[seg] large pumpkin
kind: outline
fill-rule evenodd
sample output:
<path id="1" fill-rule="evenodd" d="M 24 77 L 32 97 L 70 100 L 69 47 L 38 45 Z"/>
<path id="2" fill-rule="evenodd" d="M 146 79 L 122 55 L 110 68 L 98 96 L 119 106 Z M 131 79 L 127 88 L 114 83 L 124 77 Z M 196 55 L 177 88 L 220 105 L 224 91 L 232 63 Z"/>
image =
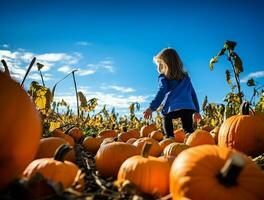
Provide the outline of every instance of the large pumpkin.
<path id="1" fill-rule="evenodd" d="M 112 177 L 110 176 L 116 177 L 119 169 L 122 163 L 128 158 L 137 154 L 137 149 L 133 145 L 122 142 L 112 142 L 101 146 L 97 152 L 95 159 L 96 163 L 96 167 L 100 174 L 101 175 L 105 177 Z"/>
<path id="2" fill-rule="evenodd" d="M 249 106 L 247 102 L 244 102 L 241 106 L 240 110 L 240 114 L 231 117 L 224 121 L 220 128 L 218 138 L 218 146 L 230 147 L 236 149 L 249 155 L 254 157 L 264 152 L 264 124 L 260 117 L 253 115 L 249 115 Z"/>
<path id="3" fill-rule="evenodd" d="M 64 144 L 59 147 L 56 152 L 54 156 L 54 158 L 43 158 L 37 159 L 30 163 L 27 167 L 23 173 L 23 176 L 27 178 L 31 178 L 33 176 L 37 173 L 39 173 L 43 175 L 46 179 L 59 183 L 61 183 L 65 189 L 70 187 L 74 184 L 78 185 L 79 183 L 78 189 L 83 191 L 84 187 L 84 181 L 83 176 L 81 176 L 80 170 L 77 165 L 73 163 L 68 161 L 64 161 L 64 156 L 66 152 L 70 150 L 69 146 Z"/>
<path id="4" fill-rule="evenodd" d="M 0 119 L 0 157 L 1 161 L 0 168 L 0 189 L 8 185 L 13 179 L 21 174 L 26 167 L 34 158 L 38 148 L 39 142 L 41 135 L 41 122 L 39 114 L 30 98 L 21 86 L 15 81 L 5 74 L 0 72 Z"/>
<path id="5" fill-rule="evenodd" d="M 146 193 L 158 196 L 163 196 L 169 193 L 169 180 L 170 164 L 166 161 L 156 157 L 148 156 L 149 149 L 152 145 L 150 143 L 146 143 L 143 149 L 142 156 L 138 155 L 127 159 L 121 166 L 118 173 L 118 181 L 128 180 L 135 184 L 142 191 Z"/>
<path id="6" fill-rule="evenodd" d="M 190 148 L 182 152 L 175 160 L 172 165 L 170 173 L 170 191 L 174 200 L 179 199 L 186 198 L 194 200 L 200 200 L 204 199 L 211 200 L 257 200 L 264 199 L 263 187 L 264 183 L 264 174 L 252 160 L 243 154 L 229 148 L 223 147 L 219 147 L 215 145 L 202 145 L 200 146 Z"/>
<path id="7" fill-rule="evenodd" d="M 193 147 L 194 146 L 196 146 L 206 144 L 215 144 L 215 141 L 213 137 L 208 131 L 202 130 L 197 129 L 197 130 L 194 131 L 188 138 L 186 142 L 186 144 Z"/>

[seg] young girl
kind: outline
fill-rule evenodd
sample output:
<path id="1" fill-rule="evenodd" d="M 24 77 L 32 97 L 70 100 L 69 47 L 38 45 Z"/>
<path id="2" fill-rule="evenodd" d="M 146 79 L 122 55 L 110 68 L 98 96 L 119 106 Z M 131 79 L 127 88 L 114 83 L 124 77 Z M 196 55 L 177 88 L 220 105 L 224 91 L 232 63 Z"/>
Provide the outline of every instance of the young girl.
<path id="1" fill-rule="evenodd" d="M 193 125 L 193 120 L 196 122 L 202 119 L 199 113 L 199 106 L 196 94 L 190 79 L 188 75 L 183 68 L 183 64 L 179 56 L 175 50 L 171 48 L 167 48 L 163 50 L 155 57 L 154 56 L 154 60 L 157 65 L 157 69 L 160 75 L 158 76 L 159 87 L 158 91 L 155 97 L 152 101 L 149 106 L 144 112 L 144 118 L 149 119 L 154 111 L 155 111 L 162 103 L 163 107 L 161 112 L 163 116 L 163 127 L 165 134 L 169 137 L 174 137 L 173 130 L 173 126 L 172 119 L 180 118 L 182 123 L 182 127 L 186 134 L 194 132 Z"/>

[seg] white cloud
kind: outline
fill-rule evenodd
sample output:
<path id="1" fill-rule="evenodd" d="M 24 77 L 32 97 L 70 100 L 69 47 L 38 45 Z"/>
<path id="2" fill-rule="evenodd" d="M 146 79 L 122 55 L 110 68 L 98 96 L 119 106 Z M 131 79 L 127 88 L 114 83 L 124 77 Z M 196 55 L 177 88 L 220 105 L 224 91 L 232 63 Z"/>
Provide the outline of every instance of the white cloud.
<path id="1" fill-rule="evenodd" d="M 76 72 L 76 74 L 78 74 L 80 76 L 84 76 L 92 74 L 94 74 L 96 71 L 92 69 L 82 69 L 78 68 Z M 64 66 L 63 66 L 57 69 L 59 70 L 57 71 L 67 74 L 73 71 L 75 69 L 67 65 L 66 65 Z"/>
<path id="2" fill-rule="evenodd" d="M 95 64 L 93 63 L 87 65 L 88 67 L 93 68 L 97 70 L 102 69 L 104 70 L 105 69 L 109 72 L 114 72 L 113 61 L 111 60 L 103 60 Z"/>
<path id="3" fill-rule="evenodd" d="M 246 83 L 249 79 L 254 78 L 259 78 L 264 77 L 264 71 L 255 71 L 257 72 L 253 72 L 244 77 L 239 81 L 242 83 Z"/>
<path id="4" fill-rule="evenodd" d="M 7 49 L 8 48 L 11 46 L 8 44 L 3 44 L 2 47 Z"/>
<path id="5" fill-rule="evenodd" d="M 146 103 L 146 102 L 149 97 L 150 96 L 145 96 L 141 95 L 137 96 L 133 95 L 117 95 L 112 93 L 108 93 L 97 91 L 91 91 L 91 88 L 84 87 L 80 86 L 78 91 L 82 91 L 86 97 L 87 101 L 88 100 L 92 98 L 98 98 L 98 105 L 102 106 L 106 105 L 108 109 L 110 109 L 115 106 L 116 111 L 119 112 L 122 110 L 126 110 L 128 113 L 128 109 L 131 103 L 136 102 L 140 103 L 141 104 Z M 76 98 L 74 94 L 68 95 L 70 94 L 56 94 L 55 92 L 55 100 L 59 100 L 64 99 L 71 107 L 75 112 L 76 110 Z"/>
<path id="6" fill-rule="evenodd" d="M 130 87 L 126 87 L 115 85 L 110 85 L 108 86 L 101 86 L 101 89 L 107 90 L 110 89 L 116 90 L 116 91 L 124 93 L 130 93 L 135 91 L 136 90 Z"/>
<path id="7" fill-rule="evenodd" d="M 28 78 L 29 79 L 34 80 L 40 82 L 41 81 L 41 77 L 39 73 L 33 73 L 29 75 Z M 43 78 L 44 82 L 51 80 L 52 80 L 52 75 L 50 74 L 46 74 L 42 76 L 44 77 Z"/>
<path id="8" fill-rule="evenodd" d="M 35 72 L 38 71 L 36 65 L 37 61 L 45 66 L 42 69 L 43 75 L 48 81 L 51 77 L 51 75 L 46 75 L 46 71 L 47 73 L 52 67 L 60 65 L 74 65 L 79 63 L 79 62 L 82 58 L 82 54 L 81 54 L 77 52 L 71 54 L 63 53 L 50 53 L 36 54 L 32 52 L 20 48 L 15 51 L 12 51 L 4 49 L 0 49 L 0 59 L 4 59 L 6 62 L 13 77 L 20 80 L 23 78 L 28 67 L 33 58 L 36 56 L 37 60 L 34 66 L 32 67 L 31 72 Z M 93 72 L 89 71 L 82 70 L 80 73 L 82 75 L 90 74 Z M 3 68 L 1 65 L 0 69 L 2 70 Z"/>
<path id="9" fill-rule="evenodd" d="M 75 43 L 76 45 L 81 46 L 88 46 L 92 45 L 92 43 L 84 41 L 79 41 Z"/>

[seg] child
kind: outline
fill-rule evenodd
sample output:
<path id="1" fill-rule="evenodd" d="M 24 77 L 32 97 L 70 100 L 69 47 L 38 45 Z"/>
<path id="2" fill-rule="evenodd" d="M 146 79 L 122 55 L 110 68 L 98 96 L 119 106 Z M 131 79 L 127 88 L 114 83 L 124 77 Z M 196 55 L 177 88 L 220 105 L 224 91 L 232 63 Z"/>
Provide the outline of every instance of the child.
<path id="1" fill-rule="evenodd" d="M 158 55 L 154 57 L 154 60 L 157 65 L 157 69 L 160 75 L 158 76 L 159 87 L 158 91 L 155 97 L 150 104 L 149 108 L 144 111 L 144 118 L 149 119 L 154 111 L 155 111 L 162 103 L 163 107 L 161 112 L 163 116 L 163 127 L 165 134 L 169 137 L 174 137 L 173 130 L 173 126 L 172 119 L 180 118 L 182 123 L 182 127 L 186 134 L 194 132 L 193 125 L 193 120 L 196 122 L 201 120 L 201 116 L 199 113 L 199 106 L 196 94 L 189 77 L 187 73 L 183 69 L 183 64 L 179 56 L 175 50 L 171 48 L 167 48 L 162 50 Z"/>

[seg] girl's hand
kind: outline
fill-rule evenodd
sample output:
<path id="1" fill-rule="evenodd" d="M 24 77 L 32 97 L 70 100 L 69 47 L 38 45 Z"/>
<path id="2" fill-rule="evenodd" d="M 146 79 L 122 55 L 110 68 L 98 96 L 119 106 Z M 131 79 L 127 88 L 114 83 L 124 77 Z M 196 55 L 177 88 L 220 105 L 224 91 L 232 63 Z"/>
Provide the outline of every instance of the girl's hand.
<path id="1" fill-rule="evenodd" d="M 143 112 L 143 114 L 145 119 L 148 119 L 152 117 L 152 113 L 153 111 L 149 108 L 147 109 Z"/>
<path id="2" fill-rule="evenodd" d="M 201 115 L 199 114 L 201 113 L 194 113 L 193 117 L 193 121 L 196 123 L 199 123 L 202 119 Z"/>

